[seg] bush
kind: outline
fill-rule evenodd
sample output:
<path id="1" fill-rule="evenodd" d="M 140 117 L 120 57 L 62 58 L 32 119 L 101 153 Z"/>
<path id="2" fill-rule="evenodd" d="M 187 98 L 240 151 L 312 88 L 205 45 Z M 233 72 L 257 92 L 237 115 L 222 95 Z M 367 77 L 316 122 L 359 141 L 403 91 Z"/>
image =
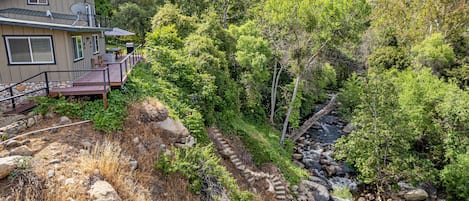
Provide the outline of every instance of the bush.
<path id="1" fill-rule="evenodd" d="M 82 114 L 83 119 L 92 120 L 94 124 L 95 129 L 109 133 L 120 130 L 122 130 L 123 126 L 122 124 L 127 116 L 127 110 L 126 106 L 130 99 L 124 95 L 121 91 L 117 90 L 112 90 L 108 95 L 108 108 L 104 109 L 103 100 L 97 100 L 90 102 L 85 102 L 85 108 Z"/>
<path id="2" fill-rule="evenodd" d="M 441 177 L 446 189 L 448 197 L 448 200 L 464 200 L 469 198 L 469 153 L 465 154 L 461 154 L 457 156 L 456 160 L 451 163 L 444 168 L 441 173 Z"/>
<path id="3" fill-rule="evenodd" d="M 193 192 L 200 193 L 204 193 L 205 200 L 215 200 L 219 196 L 223 189 L 227 191 L 229 197 L 233 200 L 237 200 L 241 201 L 248 200 L 252 200 L 254 196 L 251 192 L 240 190 L 234 178 L 230 176 L 231 174 L 225 167 L 220 164 L 220 159 L 216 154 L 212 145 L 204 146 L 196 145 L 195 147 L 189 148 L 176 148 L 172 156 L 165 155 L 157 162 L 156 167 L 166 173 L 172 173 L 177 172 L 182 174 L 188 178 L 191 183 L 190 187 Z"/>
<path id="4" fill-rule="evenodd" d="M 35 97 L 32 99 L 40 103 L 33 109 L 33 112 L 35 112 L 43 115 L 49 112 L 53 112 L 57 113 L 61 115 L 67 116 L 72 118 L 76 118 L 81 117 L 83 105 L 79 103 L 76 103 L 68 101 L 62 96 L 58 97 L 60 98 L 39 97 Z"/>

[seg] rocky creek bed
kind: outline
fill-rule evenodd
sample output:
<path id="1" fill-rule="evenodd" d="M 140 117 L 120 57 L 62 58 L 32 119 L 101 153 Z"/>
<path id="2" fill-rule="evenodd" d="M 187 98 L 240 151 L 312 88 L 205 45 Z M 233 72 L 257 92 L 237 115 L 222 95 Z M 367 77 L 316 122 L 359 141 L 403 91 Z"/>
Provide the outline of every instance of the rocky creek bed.
<path id="1" fill-rule="evenodd" d="M 365 185 L 356 178 L 356 171 L 346 165 L 344 161 L 338 161 L 334 160 L 335 143 L 337 139 L 352 132 L 353 126 L 338 117 L 337 111 L 333 111 L 329 114 L 324 116 L 315 124 L 296 142 L 293 158 L 295 162 L 309 171 L 311 176 L 307 180 L 303 180 L 300 184 L 292 187 L 293 193 L 297 195 L 297 201 L 344 201 L 353 200 L 364 201 L 383 200 L 367 189 Z M 428 187 L 423 186 L 413 187 L 406 183 L 400 182 L 398 186 L 402 189 L 396 196 L 389 200 L 436 200 L 436 191 L 432 186 Z M 343 193 L 346 188 L 353 196 L 349 195 L 344 197 Z M 341 196 L 334 195 L 335 191 L 343 192 Z"/>

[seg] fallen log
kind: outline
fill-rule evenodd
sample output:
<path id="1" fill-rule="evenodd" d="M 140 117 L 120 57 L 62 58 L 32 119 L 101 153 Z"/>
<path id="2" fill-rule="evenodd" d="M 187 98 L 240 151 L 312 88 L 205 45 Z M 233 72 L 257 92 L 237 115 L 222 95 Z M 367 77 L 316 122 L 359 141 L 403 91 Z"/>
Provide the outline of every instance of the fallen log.
<path id="1" fill-rule="evenodd" d="M 332 111 L 336 106 L 336 99 L 337 95 L 335 94 L 334 94 L 328 104 L 323 108 L 308 119 L 303 123 L 301 127 L 296 130 L 292 132 L 291 138 L 294 142 L 298 140 L 303 134 L 313 126 L 315 122 L 316 122 L 322 117 Z"/>

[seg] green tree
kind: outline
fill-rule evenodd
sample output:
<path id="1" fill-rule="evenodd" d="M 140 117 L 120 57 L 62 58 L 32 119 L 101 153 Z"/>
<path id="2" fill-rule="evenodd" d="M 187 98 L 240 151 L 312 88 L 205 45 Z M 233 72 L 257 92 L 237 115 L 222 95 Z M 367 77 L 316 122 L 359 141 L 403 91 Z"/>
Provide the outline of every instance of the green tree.
<path id="1" fill-rule="evenodd" d="M 443 35 L 439 34 L 435 34 L 430 37 L 424 40 L 419 44 L 413 47 L 412 50 L 414 57 L 415 62 L 420 65 L 431 68 L 434 73 L 440 75 L 444 70 L 449 68 L 455 61 L 455 57 L 454 53 L 452 49 L 449 45 L 445 44 L 443 40 Z"/>
<path id="2" fill-rule="evenodd" d="M 263 38 L 260 31 L 252 21 L 248 21 L 248 22 L 239 27 L 235 26 L 230 26 L 229 31 L 234 35 L 237 40 L 235 58 L 239 65 L 240 69 L 239 81 L 244 87 L 244 91 L 246 102 L 246 109 L 247 113 L 258 115 L 257 118 L 265 118 L 265 112 L 262 103 L 263 103 L 263 99 L 268 92 L 268 86 L 267 84 L 270 78 L 270 75 L 268 67 L 271 59 L 271 53 L 268 41 Z"/>
<path id="3" fill-rule="evenodd" d="M 125 3 L 123 4 L 119 4 L 118 8 L 113 18 L 116 23 L 116 26 L 129 30 L 136 33 L 137 38 L 138 36 L 143 44 L 145 40 L 146 33 L 150 31 L 151 27 L 151 17 L 155 14 L 156 10 L 156 5 L 149 5 L 148 8 L 135 3 Z"/>
<path id="4" fill-rule="evenodd" d="M 291 66 L 290 71 L 295 77 L 295 85 L 292 96 L 284 121 L 280 143 L 283 144 L 285 137 L 288 125 L 300 84 L 310 69 L 318 65 L 318 56 L 324 47 L 331 44 L 339 45 L 346 40 L 356 40 L 359 34 L 365 27 L 365 22 L 370 11 L 367 2 L 362 0 L 337 2 L 333 1 L 297 0 L 282 1 L 278 0 L 270 0 L 265 2 L 263 10 L 263 15 L 268 27 L 275 27 L 278 32 L 275 36 L 273 43 L 283 45 L 273 45 L 279 48 L 280 58 L 285 58 L 289 66 Z"/>

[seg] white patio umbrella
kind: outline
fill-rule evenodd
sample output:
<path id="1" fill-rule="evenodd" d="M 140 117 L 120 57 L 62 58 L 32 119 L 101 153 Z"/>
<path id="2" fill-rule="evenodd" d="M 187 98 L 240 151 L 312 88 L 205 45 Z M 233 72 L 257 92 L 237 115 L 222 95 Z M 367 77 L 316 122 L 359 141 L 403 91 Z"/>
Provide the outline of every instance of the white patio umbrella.
<path id="1" fill-rule="evenodd" d="M 135 35 L 135 33 L 131 32 L 115 27 L 111 30 L 113 31 L 106 31 L 105 34 L 107 36 L 126 36 Z"/>

